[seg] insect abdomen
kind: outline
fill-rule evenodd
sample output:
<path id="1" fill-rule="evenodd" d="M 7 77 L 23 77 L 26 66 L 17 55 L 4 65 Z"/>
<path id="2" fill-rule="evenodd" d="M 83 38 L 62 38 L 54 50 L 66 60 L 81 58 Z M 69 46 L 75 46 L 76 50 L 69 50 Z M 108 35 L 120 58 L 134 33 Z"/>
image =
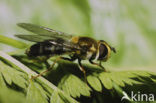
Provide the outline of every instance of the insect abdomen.
<path id="1" fill-rule="evenodd" d="M 55 45 L 50 42 L 51 41 L 46 41 L 44 42 L 40 42 L 33 45 L 26 51 L 26 54 L 29 56 L 34 56 L 32 57 L 41 56 L 49 56 L 52 55 L 50 56 L 54 55 L 58 55 L 64 53 L 63 48 L 63 46 L 61 45 Z"/>

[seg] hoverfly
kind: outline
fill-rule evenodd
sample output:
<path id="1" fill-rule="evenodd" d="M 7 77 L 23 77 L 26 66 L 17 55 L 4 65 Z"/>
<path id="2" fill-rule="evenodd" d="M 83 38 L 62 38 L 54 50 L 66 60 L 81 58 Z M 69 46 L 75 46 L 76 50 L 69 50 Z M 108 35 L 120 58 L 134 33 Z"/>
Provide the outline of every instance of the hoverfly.
<path id="1" fill-rule="evenodd" d="M 111 52 L 112 50 L 115 54 L 116 52 L 115 48 L 111 47 L 108 43 L 103 40 L 96 40 L 92 38 L 88 37 L 80 36 L 75 36 L 62 32 L 58 31 L 48 28 L 42 26 L 38 26 L 33 24 L 25 23 L 19 23 L 18 26 L 27 30 L 33 33 L 38 34 L 36 35 L 24 35 L 20 34 L 16 35 L 15 36 L 19 38 L 34 42 L 36 42 L 36 43 L 26 50 L 26 54 L 30 57 L 46 56 L 49 57 L 58 55 L 62 59 L 70 61 L 78 60 L 78 64 L 80 69 L 84 74 L 84 76 L 86 72 L 81 63 L 81 60 L 89 60 L 90 63 L 94 65 L 98 65 L 100 67 L 104 69 L 104 68 L 101 64 L 102 61 L 107 61 L 111 54 Z M 61 56 L 64 54 L 69 54 L 69 58 L 63 57 Z M 100 63 L 99 64 L 92 61 L 95 60 L 100 61 Z M 57 60 L 58 60 L 57 58 L 54 62 L 53 67 Z M 37 76 L 37 77 L 42 74 L 42 73 Z"/>

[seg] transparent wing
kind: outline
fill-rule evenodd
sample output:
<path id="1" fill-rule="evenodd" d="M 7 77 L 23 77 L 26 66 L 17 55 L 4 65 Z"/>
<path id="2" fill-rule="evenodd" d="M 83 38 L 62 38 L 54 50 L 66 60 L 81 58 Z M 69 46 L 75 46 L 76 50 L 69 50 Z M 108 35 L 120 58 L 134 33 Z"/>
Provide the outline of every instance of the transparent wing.
<path id="1" fill-rule="evenodd" d="M 55 44 L 56 45 L 62 45 L 62 43 L 60 43 L 62 40 L 63 44 L 64 47 L 72 50 L 72 49 L 76 50 L 80 50 L 79 46 L 76 44 L 74 44 L 69 41 L 73 36 L 65 33 L 64 32 L 60 32 L 52 29 L 41 26 L 36 25 L 28 23 L 18 23 L 17 25 L 22 28 L 24 28 L 24 29 L 36 34 L 39 34 L 37 35 L 27 35 L 19 34 L 15 35 L 16 37 L 26 40 L 34 42 L 43 42 L 48 40 Z"/>
<path id="2" fill-rule="evenodd" d="M 36 34 L 45 36 L 54 37 L 63 38 L 61 37 L 68 39 L 72 37 L 73 36 L 66 33 L 58 31 L 48 28 L 41 26 L 36 25 L 28 23 L 18 23 L 17 25 L 20 27 L 29 31 Z"/>
<path id="3" fill-rule="evenodd" d="M 16 36 L 16 37 L 26 40 L 34 42 L 42 42 L 46 40 L 54 40 L 56 38 L 46 37 L 48 36 L 36 35 L 28 35 L 18 34 L 14 36 Z"/>
<path id="4" fill-rule="evenodd" d="M 82 49 L 78 46 L 80 45 L 74 44 L 72 43 L 63 39 L 59 38 L 55 38 L 39 35 L 27 35 L 19 34 L 14 36 L 16 36 L 16 37 L 26 40 L 34 42 L 43 42 L 48 41 L 52 43 L 54 45 L 58 46 L 62 46 L 63 44 L 64 48 L 64 49 L 68 49 L 69 51 L 80 50 Z"/>

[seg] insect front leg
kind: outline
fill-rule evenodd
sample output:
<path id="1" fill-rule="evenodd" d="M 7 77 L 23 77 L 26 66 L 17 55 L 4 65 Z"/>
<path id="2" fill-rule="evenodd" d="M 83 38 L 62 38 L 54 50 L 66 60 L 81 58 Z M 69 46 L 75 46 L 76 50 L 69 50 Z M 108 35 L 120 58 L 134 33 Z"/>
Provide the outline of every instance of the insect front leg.
<path id="1" fill-rule="evenodd" d="M 81 63 L 81 61 L 82 60 L 78 59 L 79 69 L 83 72 L 85 80 L 86 84 L 87 83 L 86 72 Z"/>
<path id="2" fill-rule="evenodd" d="M 89 61 L 91 64 L 99 66 L 101 68 L 106 72 L 106 70 L 102 65 L 101 60 L 99 64 L 94 62 L 90 59 Z"/>

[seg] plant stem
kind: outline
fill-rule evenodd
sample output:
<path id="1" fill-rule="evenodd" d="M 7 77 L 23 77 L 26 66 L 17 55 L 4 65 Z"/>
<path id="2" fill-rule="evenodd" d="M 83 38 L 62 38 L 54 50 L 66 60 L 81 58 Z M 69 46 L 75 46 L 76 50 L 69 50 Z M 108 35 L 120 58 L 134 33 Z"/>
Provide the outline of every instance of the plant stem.
<path id="1" fill-rule="evenodd" d="M 15 47 L 20 49 L 24 49 L 25 48 L 29 46 L 23 42 L 10 38 L 2 35 L 0 35 L 0 43 L 2 43 Z"/>

